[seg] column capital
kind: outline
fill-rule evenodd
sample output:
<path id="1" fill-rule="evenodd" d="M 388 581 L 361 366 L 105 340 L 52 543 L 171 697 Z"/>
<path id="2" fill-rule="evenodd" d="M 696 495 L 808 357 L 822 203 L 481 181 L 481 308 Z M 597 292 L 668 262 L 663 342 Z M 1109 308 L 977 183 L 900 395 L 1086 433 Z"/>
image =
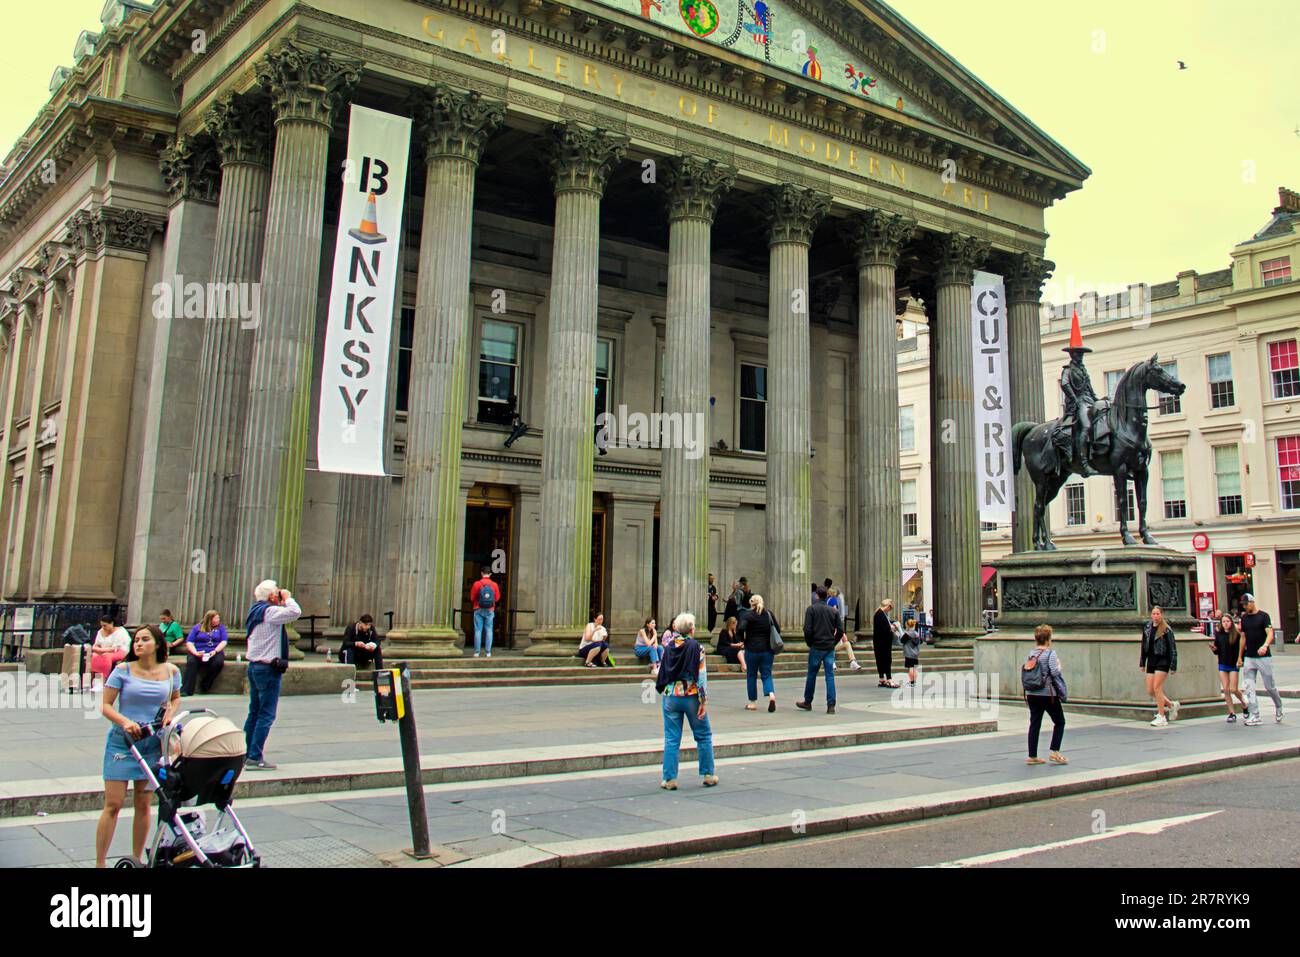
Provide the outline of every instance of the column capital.
<path id="1" fill-rule="evenodd" d="M 219 192 L 221 175 L 216 147 L 210 136 L 185 135 L 172 138 L 159 155 L 159 167 L 166 185 L 172 206 L 181 201 L 195 200 L 210 203 L 216 202 Z"/>
<path id="2" fill-rule="evenodd" d="M 549 131 L 548 156 L 551 167 L 555 192 L 578 190 L 594 192 L 602 196 L 613 165 L 624 158 L 629 137 L 599 128 L 589 129 L 570 122 L 552 124 Z"/>
<path id="3" fill-rule="evenodd" d="M 940 236 L 938 244 L 938 262 L 937 284 L 942 285 L 972 285 L 974 278 L 974 271 L 983 265 L 991 247 L 991 242 L 970 235 L 959 233 L 947 233 Z"/>
<path id="4" fill-rule="evenodd" d="M 331 127 L 341 100 L 359 82 L 361 61 L 342 61 L 323 50 L 307 48 L 293 41 L 286 41 L 255 65 L 258 84 L 269 94 L 276 121 L 296 120 Z"/>
<path id="5" fill-rule="evenodd" d="M 216 102 L 206 115 L 205 124 L 219 152 L 222 165 L 242 164 L 269 167 L 271 162 L 272 128 L 271 106 L 264 97 L 228 94 Z"/>
<path id="6" fill-rule="evenodd" d="M 665 164 L 663 184 L 667 194 L 670 221 L 695 219 L 713 223 L 721 197 L 735 185 L 736 169 L 720 163 L 692 156 L 680 156 L 672 159 Z"/>
<path id="7" fill-rule="evenodd" d="M 813 234 L 830 207 L 832 197 L 828 194 L 790 184 L 779 184 L 768 189 L 759 195 L 759 208 L 769 227 L 769 246 L 785 243 L 810 245 Z"/>
<path id="8" fill-rule="evenodd" d="M 1054 262 L 1030 253 L 1021 253 L 1010 257 L 1011 267 L 1006 278 L 1008 302 L 1029 302 L 1035 305 L 1041 303 L 1043 285 L 1052 274 L 1056 267 Z"/>
<path id="9" fill-rule="evenodd" d="M 412 95 L 410 102 L 418 136 L 424 140 L 426 163 L 440 156 L 461 158 L 477 164 L 489 136 L 504 120 L 506 104 L 483 99 L 477 91 L 462 92 L 442 84 L 435 84 Z"/>
<path id="10" fill-rule="evenodd" d="M 161 232 L 165 225 L 161 216 L 131 208 L 102 206 L 92 210 L 80 210 L 68 220 L 69 235 L 68 242 L 76 253 L 101 253 L 108 248 L 147 253 L 154 232 Z"/>
<path id="11" fill-rule="evenodd" d="M 868 210 L 851 218 L 843 227 L 843 234 L 856 255 L 859 268 L 871 265 L 885 265 L 896 267 L 903 248 L 916 232 L 917 221 L 911 218 L 876 210 Z"/>

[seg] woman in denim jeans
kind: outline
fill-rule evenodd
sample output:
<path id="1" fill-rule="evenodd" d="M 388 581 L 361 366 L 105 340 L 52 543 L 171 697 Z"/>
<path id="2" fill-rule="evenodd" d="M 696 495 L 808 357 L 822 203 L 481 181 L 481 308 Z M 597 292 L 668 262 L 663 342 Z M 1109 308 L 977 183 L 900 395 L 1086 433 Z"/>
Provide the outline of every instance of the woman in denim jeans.
<path id="1" fill-rule="evenodd" d="M 751 595 L 750 604 L 751 611 L 741 618 L 739 629 L 744 639 L 746 659 L 746 680 L 748 703 L 745 710 L 757 711 L 757 682 L 761 678 L 764 692 L 768 698 L 768 713 L 776 711 L 776 703 L 772 671 L 774 656 L 770 638 L 773 629 L 780 630 L 779 624 L 772 613 L 766 610 L 762 595 Z"/>
<path id="2" fill-rule="evenodd" d="M 665 648 L 655 686 L 663 701 L 662 711 L 665 737 L 661 789 L 676 790 L 683 717 L 689 721 L 698 752 L 698 766 L 705 787 L 717 786 L 718 782 L 714 766 L 711 727 L 706 713 L 707 673 L 703 648 L 693 636 L 696 622 L 693 614 L 683 613 L 673 620 L 671 633 L 665 635 Z"/>

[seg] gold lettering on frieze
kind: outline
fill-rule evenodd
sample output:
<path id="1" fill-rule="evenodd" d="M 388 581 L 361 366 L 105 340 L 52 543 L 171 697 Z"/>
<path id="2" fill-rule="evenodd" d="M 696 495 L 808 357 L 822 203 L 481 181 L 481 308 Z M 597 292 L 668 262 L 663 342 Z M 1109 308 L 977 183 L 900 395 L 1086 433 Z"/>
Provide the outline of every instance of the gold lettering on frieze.
<path id="1" fill-rule="evenodd" d="M 477 39 L 476 29 L 472 24 L 466 28 L 465 34 L 460 42 L 459 46 L 464 49 L 468 43 L 473 45 L 474 52 L 481 54 L 482 51 Z"/>
<path id="2" fill-rule="evenodd" d="M 963 203 L 966 205 L 973 205 L 973 190 L 969 187 L 963 187 Z"/>
<path id="3" fill-rule="evenodd" d="M 613 76 L 614 87 L 616 96 L 622 99 L 622 88 L 624 80 L 622 76 L 616 73 Z"/>
<path id="4" fill-rule="evenodd" d="M 826 160 L 832 163 L 839 164 L 841 156 L 841 146 L 828 140 L 826 143 Z"/>
<path id="5" fill-rule="evenodd" d="M 686 94 L 682 94 L 679 98 L 679 110 L 683 116 L 692 117 L 696 115 L 698 108 L 695 99 Z"/>
<path id="6" fill-rule="evenodd" d="M 871 175 L 880 175 L 880 166 L 878 158 L 874 156 L 870 156 L 868 159 L 868 173 Z"/>
<path id="7" fill-rule="evenodd" d="M 584 64 L 584 78 L 583 80 L 584 86 L 593 86 L 598 91 L 602 89 L 599 80 L 596 67 L 590 64 Z"/>
<path id="8" fill-rule="evenodd" d="M 434 15 L 428 15 L 423 18 L 422 28 L 425 34 L 435 41 L 440 42 L 444 41 L 444 31 L 440 25 L 436 33 L 432 29 L 432 23 L 436 19 Z"/>
<path id="9" fill-rule="evenodd" d="M 990 211 L 990 195 L 986 190 L 983 194 L 983 207 L 985 211 Z"/>
<path id="10" fill-rule="evenodd" d="M 799 145 L 801 150 L 805 153 L 811 155 L 816 153 L 816 142 L 814 138 L 806 134 L 799 134 Z"/>
<path id="11" fill-rule="evenodd" d="M 710 126 L 714 123 L 717 117 L 717 107 L 711 103 L 707 105 L 707 122 Z"/>
<path id="12" fill-rule="evenodd" d="M 769 132 L 768 137 L 770 142 L 777 145 L 789 148 L 789 131 L 788 127 L 782 127 L 778 137 L 777 128 L 775 124 L 769 123 Z"/>
<path id="13" fill-rule="evenodd" d="M 905 177 L 906 169 L 898 166 L 892 162 L 890 164 L 890 174 L 891 178 L 897 178 L 900 184 L 906 185 L 906 181 Z"/>
<path id="14" fill-rule="evenodd" d="M 568 65 L 566 59 L 563 55 L 555 54 L 555 67 L 554 74 L 556 79 L 561 80 L 565 80 L 569 79 L 568 75 L 564 72 Z"/>
<path id="15" fill-rule="evenodd" d="M 531 44 L 528 48 L 528 68 L 540 72 L 544 69 L 535 62 L 535 48 Z"/>
<path id="16" fill-rule="evenodd" d="M 855 149 L 850 147 L 849 152 L 849 162 L 848 164 L 851 169 L 857 169 L 857 153 Z"/>

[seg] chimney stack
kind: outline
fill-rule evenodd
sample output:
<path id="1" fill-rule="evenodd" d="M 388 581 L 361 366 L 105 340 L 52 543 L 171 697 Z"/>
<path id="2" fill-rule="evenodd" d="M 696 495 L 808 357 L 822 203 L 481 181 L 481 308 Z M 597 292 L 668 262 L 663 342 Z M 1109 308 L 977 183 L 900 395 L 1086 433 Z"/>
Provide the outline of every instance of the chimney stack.
<path id="1" fill-rule="evenodd" d="M 1294 213 L 1300 212 L 1300 193 L 1284 187 L 1279 187 L 1279 202 L 1278 213 L 1283 211 Z"/>

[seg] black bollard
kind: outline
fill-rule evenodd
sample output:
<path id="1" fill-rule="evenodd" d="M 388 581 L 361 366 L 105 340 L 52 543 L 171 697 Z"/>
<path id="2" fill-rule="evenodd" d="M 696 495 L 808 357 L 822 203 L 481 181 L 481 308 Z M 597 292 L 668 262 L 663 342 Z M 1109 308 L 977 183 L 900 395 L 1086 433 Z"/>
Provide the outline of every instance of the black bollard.
<path id="1" fill-rule="evenodd" d="M 394 668 L 374 672 L 377 719 L 383 722 L 389 720 L 396 721 L 398 725 L 408 803 L 408 812 L 413 842 L 413 847 L 403 851 L 415 859 L 428 859 L 433 856 L 430 849 L 427 816 L 422 783 L 417 731 L 414 716 L 409 671 L 405 662 Z"/>

